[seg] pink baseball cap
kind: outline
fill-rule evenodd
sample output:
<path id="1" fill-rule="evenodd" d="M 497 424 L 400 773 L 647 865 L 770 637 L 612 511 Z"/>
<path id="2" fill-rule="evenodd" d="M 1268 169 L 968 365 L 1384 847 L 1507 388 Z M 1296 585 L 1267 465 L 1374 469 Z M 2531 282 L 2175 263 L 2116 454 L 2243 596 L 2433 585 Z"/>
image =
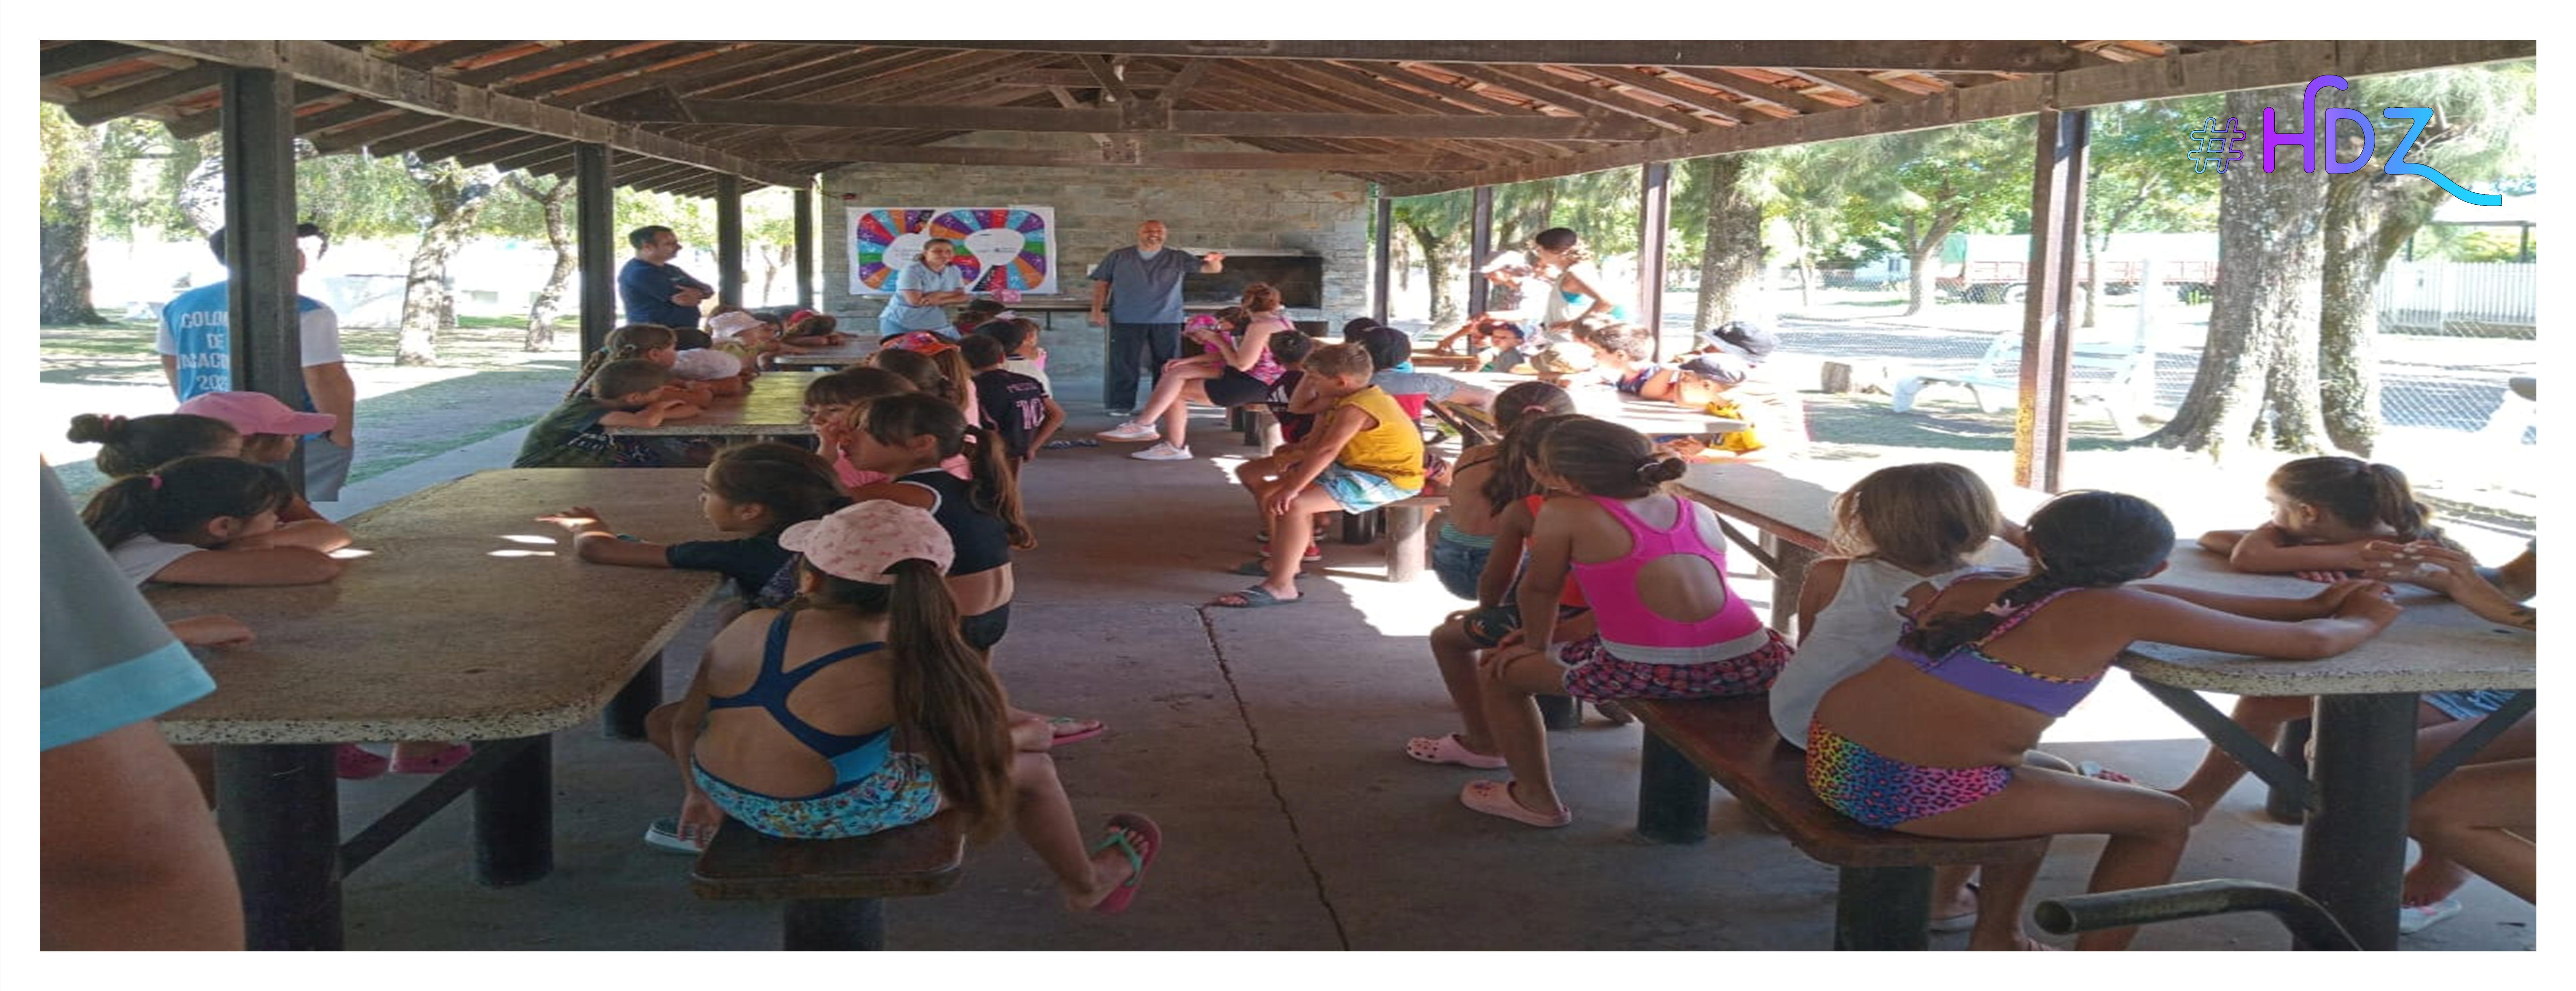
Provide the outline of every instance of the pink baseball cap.
<path id="1" fill-rule="evenodd" d="M 327 414 L 299 412 L 291 409 L 274 397 L 264 393 L 247 391 L 230 391 L 203 394 L 180 405 L 175 412 L 204 416 L 224 421 L 245 436 L 255 434 L 301 435 L 329 432 L 337 426 L 336 418 Z"/>
<path id="2" fill-rule="evenodd" d="M 780 547 L 804 554 L 808 563 L 829 574 L 854 581 L 885 585 L 893 580 L 886 572 L 893 564 L 912 559 L 928 560 L 944 573 L 954 559 L 953 543 L 945 530 L 928 510 L 885 500 L 871 500 L 847 507 L 824 517 L 791 525 L 779 535 Z"/>

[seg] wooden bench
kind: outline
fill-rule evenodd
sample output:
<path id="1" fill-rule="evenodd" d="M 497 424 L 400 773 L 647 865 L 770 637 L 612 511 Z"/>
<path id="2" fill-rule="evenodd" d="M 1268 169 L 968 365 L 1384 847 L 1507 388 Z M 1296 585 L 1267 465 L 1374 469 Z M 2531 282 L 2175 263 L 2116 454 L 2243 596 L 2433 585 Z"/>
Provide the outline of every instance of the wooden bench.
<path id="1" fill-rule="evenodd" d="M 1933 866 L 2030 862 L 2046 854 L 2047 837 L 1993 840 L 1943 840 L 1866 827 L 1823 804 L 1806 785 L 1804 753 L 1778 739 L 1765 695 L 1697 701 L 1622 700 L 1645 727 L 1639 788 L 1637 833 L 1657 842 L 1690 843 L 1706 837 L 1710 779 L 1727 789 L 1749 811 L 1810 858 L 1839 868 L 1834 948 L 1838 950 L 1921 950 L 1927 948 Z"/>
<path id="2" fill-rule="evenodd" d="M 2138 415 L 2143 412 L 2154 383 L 2154 352 L 2127 343 L 2077 342 L 2072 349 L 2068 387 L 2073 402 L 2098 406 L 2109 415 L 2124 438 L 2139 433 Z M 2001 396 L 2018 397 L 2022 334 L 2017 330 L 1996 334 L 1974 367 L 1964 374 L 1919 374 L 1898 379 L 1891 393 L 1893 411 L 1908 413 L 1921 389 L 1928 384 L 1955 384 L 1967 387 L 1981 412 L 1991 414 L 2006 408 Z"/>
<path id="3" fill-rule="evenodd" d="M 699 897 L 718 900 L 785 900 L 783 950 L 882 950 L 885 935 L 879 899 L 939 894 L 954 887 L 960 875 L 965 836 L 961 816 L 945 811 L 926 821 L 867 836 L 832 840 L 787 840 L 768 836 L 729 819 L 695 862 L 690 884 Z"/>

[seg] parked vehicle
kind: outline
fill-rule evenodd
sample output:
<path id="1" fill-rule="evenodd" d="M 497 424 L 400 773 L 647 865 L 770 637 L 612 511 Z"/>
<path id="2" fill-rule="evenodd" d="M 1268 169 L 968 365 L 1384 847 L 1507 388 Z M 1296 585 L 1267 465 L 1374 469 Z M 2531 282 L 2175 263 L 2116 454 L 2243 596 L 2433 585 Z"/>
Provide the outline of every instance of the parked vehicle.
<path id="1" fill-rule="evenodd" d="M 2112 234 L 2101 254 L 2103 293 L 2120 296 L 2134 291 L 2146 277 L 2149 260 L 2155 265 L 2154 280 L 2185 302 L 2204 301 L 2215 284 L 2218 270 L 2216 234 L 2187 233 Z M 2027 296 L 2029 239 L 2027 235 L 1953 235 L 1945 241 L 1934 279 L 1936 288 L 1950 299 L 1982 303 L 2021 303 Z M 2082 285 L 2090 271 L 2087 260 L 2078 257 L 2074 276 Z"/>

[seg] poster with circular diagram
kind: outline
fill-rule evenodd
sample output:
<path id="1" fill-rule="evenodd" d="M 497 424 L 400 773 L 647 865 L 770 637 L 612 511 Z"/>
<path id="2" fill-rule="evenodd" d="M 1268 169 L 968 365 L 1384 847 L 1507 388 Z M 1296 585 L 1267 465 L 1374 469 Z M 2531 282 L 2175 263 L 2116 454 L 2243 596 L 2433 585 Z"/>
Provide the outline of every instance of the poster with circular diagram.
<path id="1" fill-rule="evenodd" d="M 968 291 L 983 294 L 1007 288 L 1024 294 L 1047 295 L 1059 291 L 1055 268 L 1052 207 L 1039 206 L 919 208 L 849 207 L 852 294 L 884 294 L 892 292 L 897 273 L 917 258 L 925 242 L 942 237 L 958 246 L 953 264 L 961 271 Z"/>

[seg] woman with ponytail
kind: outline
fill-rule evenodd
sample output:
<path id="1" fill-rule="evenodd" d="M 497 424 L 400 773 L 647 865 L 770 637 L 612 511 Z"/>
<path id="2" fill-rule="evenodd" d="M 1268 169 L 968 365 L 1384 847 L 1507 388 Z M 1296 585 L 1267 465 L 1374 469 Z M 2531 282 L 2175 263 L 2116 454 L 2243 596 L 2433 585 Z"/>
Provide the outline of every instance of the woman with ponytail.
<path id="1" fill-rule="evenodd" d="M 1764 692 L 1792 652 L 1788 643 L 1769 628 L 1725 582 L 1724 540 L 1712 511 L 1667 489 L 1686 467 L 1625 426 L 1587 417 L 1557 415 L 1523 429 L 1546 428 L 1533 473 L 1538 482 L 1565 495 L 1546 501 L 1532 523 L 1530 553 L 1515 596 L 1522 624 L 1478 661 L 1478 705 L 1461 704 L 1466 731 L 1454 739 L 1470 750 L 1489 747 L 1474 760 L 1418 752 L 1444 741 L 1416 738 L 1406 750 L 1418 759 L 1492 768 L 1497 757 L 1512 769 L 1513 781 L 1472 781 L 1459 796 L 1470 809 L 1536 826 L 1561 827 L 1574 818 L 1555 791 L 1534 695 L 1559 693 L 1596 703 L 1630 698 L 1700 699 Z M 1568 576 L 1580 579 L 1597 632 L 1569 643 L 1557 644 L 1561 598 Z"/>
<path id="2" fill-rule="evenodd" d="M 1896 649 L 1824 693 L 1807 727 L 1807 779 L 1824 803 L 1868 826 L 1936 838 L 1987 839 L 2063 834 L 2108 834 L 2088 892 L 2155 886 L 2170 880 L 2185 843 L 2193 811 L 2185 801 L 2154 789 L 2024 763 L 2046 730 L 2087 696 L 2117 657 L 2137 639 L 2260 658 L 2314 659 L 2346 651 L 2381 631 L 2399 612 L 2379 582 L 2345 580 L 2304 599 L 2264 598 L 2130 583 L 2161 572 L 2174 544 L 2171 524 L 2154 505 L 2136 497 L 2102 491 L 2061 495 L 2031 515 L 2025 528 L 2030 574 L 1965 577 L 1937 590 L 1926 583 L 1908 590 Z M 1971 950 L 2042 949 L 2019 929 L 2024 897 L 2040 865 L 2033 862 L 1985 865 Z M 2134 927 L 2084 933 L 2077 949 L 2121 950 L 2135 937 Z"/>
<path id="3" fill-rule="evenodd" d="M 877 499 L 787 528 L 780 544 L 802 555 L 800 598 L 789 610 L 754 610 L 718 633 L 685 699 L 657 711 L 647 725 L 653 741 L 680 764 L 684 789 L 680 815 L 654 828 L 671 845 L 700 848 L 728 816 L 764 834 L 800 840 L 864 836 L 925 820 L 944 809 L 956 811 L 979 842 L 1011 825 L 1056 875 L 1068 910 L 1124 910 L 1161 843 L 1158 827 L 1138 814 L 1113 815 L 1099 842 L 1088 850 L 1050 758 L 1043 725 L 1015 721 L 980 651 L 959 636 L 958 606 L 942 573 L 953 567 L 957 547 L 929 510 Z"/>

